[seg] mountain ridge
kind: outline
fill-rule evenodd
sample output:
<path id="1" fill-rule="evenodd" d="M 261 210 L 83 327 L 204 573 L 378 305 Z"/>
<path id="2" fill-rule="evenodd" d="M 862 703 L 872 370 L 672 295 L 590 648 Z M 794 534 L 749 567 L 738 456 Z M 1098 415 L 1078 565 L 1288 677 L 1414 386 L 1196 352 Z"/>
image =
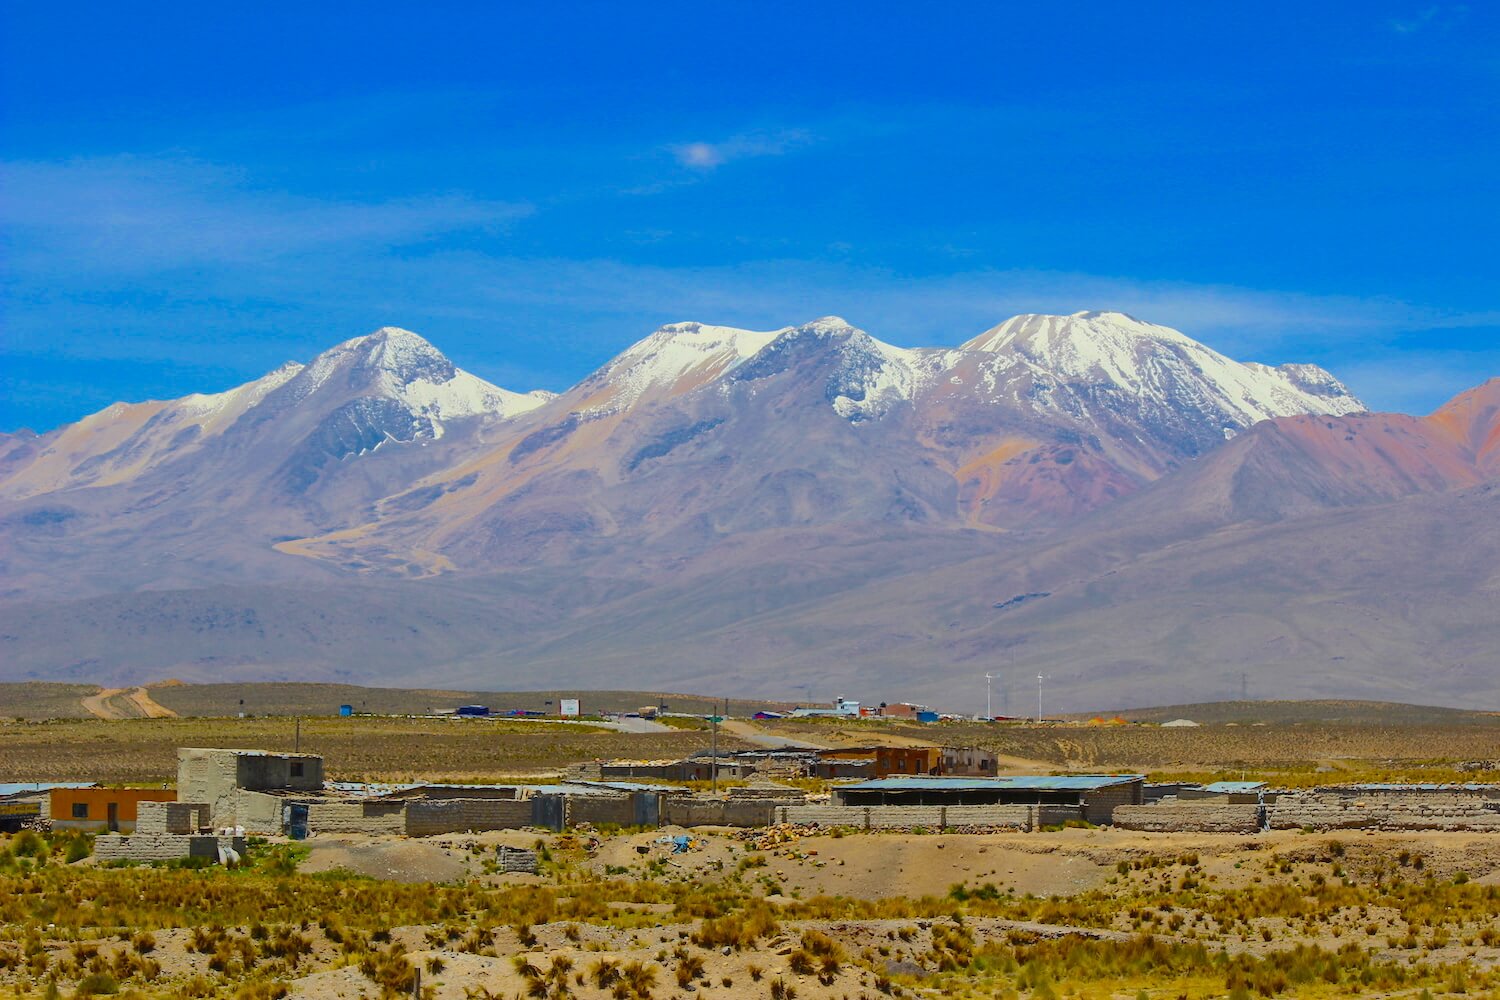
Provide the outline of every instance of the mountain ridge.
<path id="1" fill-rule="evenodd" d="M 1500 379 L 1475 388 L 1427 417 L 1371 413 L 1337 378 L 1315 366 L 1237 363 L 1172 330 L 1113 313 L 1015 317 L 956 347 L 896 348 L 834 316 L 765 332 L 687 322 L 667 325 L 642 338 L 562 394 L 520 394 L 475 381 L 418 335 L 392 327 L 339 343 L 305 367 L 289 366 L 230 421 L 168 447 L 210 396 L 136 413 L 89 454 L 74 424 L 36 438 L 0 438 L 0 642 L 16 676 L 381 679 L 429 661 L 437 679 L 515 686 L 537 676 L 577 685 L 700 687 L 732 650 L 736 692 L 766 694 L 794 673 L 854 694 L 944 699 L 999 662 L 1058 677 L 1097 705 L 1127 693 L 1214 695 L 1217 673 L 1241 669 L 1309 696 L 1413 691 L 1403 663 L 1429 662 L 1434 698 L 1500 697 L 1478 663 L 1500 644 L 1495 627 L 1474 623 L 1490 593 L 1499 593 L 1500 542 L 1491 526 L 1500 435 Z M 1393 572 L 1410 578 L 1425 624 L 1386 595 Z M 169 406 L 184 415 L 121 448 Z M 18 497 L 14 484 L 64 484 Z M 1304 668 L 1327 663 L 1327 691 Z"/>

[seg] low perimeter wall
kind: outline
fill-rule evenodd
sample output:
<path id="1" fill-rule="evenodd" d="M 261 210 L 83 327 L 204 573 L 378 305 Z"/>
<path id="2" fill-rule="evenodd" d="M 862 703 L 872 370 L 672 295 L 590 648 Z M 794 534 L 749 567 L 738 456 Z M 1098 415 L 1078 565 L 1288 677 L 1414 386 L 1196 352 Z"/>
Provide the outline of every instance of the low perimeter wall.
<path id="1" fill-rule="evenodd" d="M 405 831 L 409 836 L 426 836 L 445 833 L 521 828 L 532 825 L 532 803 L 528 800 L 480 799 L 445 799 L 441 800 L 414 800 L 407 803 Z"/>
<path id="2" fill-rule="evenodd" d="M 407 817 L 407 803 L 398 801 L 371 801 L 367 802 L 333 802 L 313 803 L 308 806 L 308 833 L 350 833 L 394 836 L 406 833 Z"/>
<path id="3" fill-rule="evenodd" d="M 998 827 L 1029 831 L 1082 818 L 1082 810 L 1079 806 L 1057 805 L 997 805 L 993 806 L 785 806 L 776 808 L 774 818 L 777 823 L 847 826 L 863 829 L 906 829 L 924 827 L 938 830 L 959 827 Z"/>
<path id="4" fill-rule="evenodd" d="M 1307 793 L 1281 795 L 1270 809 L 1270 825 L 1277 829 L 1307 828 L 1320 829 L 1366 828 L 1392 830 L 1484 831 L 1500 832 L 1500 803 L 1478 795 L 1458 793 L 1374 793 L 1357 794 Z"/>
<path id="5" fill-rule="evenodd" d="M 95 839 L 94 854 L 101 861 L 127 860 L 132 861 L 164 861 L 190 857 L 201 857 L 217 860 L 220 846 L 230 847 L 243 857 L 246 851 L 246 840 L 241 837 L 221 837 L 210 835 L 184 835 L 160 833 L 136 835 L 103 835 Z"/>
<path id="6" fill-rule="evenodd" d="M 1122 805 L 1114 807 L 1112 821 L 1114 826 L 1126 829 L 1153 832 L 1206 832 L 1251 834 L 1259 831 L 1259 810 L 1257 805 L 1247 805 L 1204 802 L 1142 805 Z"/>
<path id="7" fill-rule="evenodd" d="M 776 806 L 775 802 L 750 800 L 733 801 L 698 800 L 683 798 L 668 798 L 663 800 L 661 807 L 661 824 L 686 827 L 707 826 L 742 827 L 763 827 L 773 824 Z"/>

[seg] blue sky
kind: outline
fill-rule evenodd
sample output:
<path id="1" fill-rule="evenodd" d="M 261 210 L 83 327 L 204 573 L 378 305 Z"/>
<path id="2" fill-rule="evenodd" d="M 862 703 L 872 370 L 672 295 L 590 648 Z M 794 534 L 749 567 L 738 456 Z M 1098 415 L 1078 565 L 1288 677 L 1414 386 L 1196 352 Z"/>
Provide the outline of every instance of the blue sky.
<path id="1" fill-rule="evenodd" d="M 1321 362 L 1377 408 L 1423 411 L 1500 370 L 1500 128 L 1500 7 L 1477 3 L 1217 4 L 461 4 L 69 5 L 15 1 L 0 6 L 0 426 L 46 429 L 116 401 L 222 389 L 386 323 L 420 331 L 462 366 L 511 389 L 563 388 L 663 322 L 693 319 L 770 329 L 832 313 L 903 346 L 957 343 L 1017 312 L 1115 308 L 1176 327 L 1241 360 Z"/>

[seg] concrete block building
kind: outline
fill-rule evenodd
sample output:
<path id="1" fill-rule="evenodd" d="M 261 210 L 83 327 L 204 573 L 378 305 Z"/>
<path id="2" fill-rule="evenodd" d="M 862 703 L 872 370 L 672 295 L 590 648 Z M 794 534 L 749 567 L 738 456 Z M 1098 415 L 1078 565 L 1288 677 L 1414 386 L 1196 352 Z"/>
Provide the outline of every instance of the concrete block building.
<path id="1" fill-rule="evenodd" d="M 286 824 L 286 809 L 293 804 L 305 805 L 320 798 L 324 787 L 323 761 L 319 755 L 239 749 L 181 748 L 178 752 L 178 797 L 181 801 L 207 804 L 213 827 L 242 827 L 250 833 L 280 833 Z"/>

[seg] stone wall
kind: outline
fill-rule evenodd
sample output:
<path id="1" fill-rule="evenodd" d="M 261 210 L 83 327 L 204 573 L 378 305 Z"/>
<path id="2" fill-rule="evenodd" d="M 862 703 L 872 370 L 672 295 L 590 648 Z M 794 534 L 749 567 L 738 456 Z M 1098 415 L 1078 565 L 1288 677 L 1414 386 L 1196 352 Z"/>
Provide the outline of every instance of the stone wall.
<path id="1" fill-rule="evenodd" d="M 1362 828 L 1394 830 L 1485 831 L 1500 832 L 1500 803 L 1479 794 L 1456 792 L 1395 792 L 1357 793 L 1312 792 L 1281 795 L 1270 809 L 1270 825 L 1277 829 L 1306 827 L 1319 830 Z"/>
<path id="2" fill-rule="evenodd" d="M 921 827 L 936 829 L 959 827 L 1001 827 L 1028 831 L 1082 818 L 1081 810 L 1078 806 L 1055 805 L 995 805 L 991 806 L 881 806 L 859 807 L 837 806 L 778 806 L 774 812 L 774 821 L 781 823 L 847 826 L 864 829 L 907 829 Z"/>
<path id="3" fill-rule="evenodd" d="M 164 861 L 190 857 L 202 857 L 217 861 L 219 848 L 223 846 L 232 848 L 243 857 L 246 851 L 245 839 L 240 837 L 218 837 L 210 835 L 182 835 L 166 833 L 137 833 L 128 836 L 116 834 L 101 835 L 94 840 L 94 855 L 101 861 Z"/>
<path id="4" fill-rule="evenodd" d="M 772 824 L 777 802 L 761 800 L 730 801 L 673 797 L 663 799 L 661 810 L 661 824 L 688 827 L 701 826 L 760 827 Z"/>
<path id="5" fill-rule="evenodd" d="M 1259 811 L 1257 805 L 1246 805 L 1204 801 L 1200 802 L 1169 802 L 1147 805 L 1118 805 L 1113 810 L 1113 825 L 1120 828 L 1153 832 L 1211 832 L 1251 834 L 1259 831 Z"/>
<path id="6" fill-rule="evenodd" d="M 536 852 L 525 849 L 503 846 L 497 847 L 497 866 L 501 872 L 515 873 L 536 874 L 538 869 L 538 857 Z"/>
<path id="7" fill-rule="evenodd" d="M 521 828 L 532 825 L 532 806 L 529 800 L 479 799 L 413 800 L 406 804 L 405 831 L 409 836 L 425 836 L 455 832 Z"/>
<path id="8" fill-rule="evenodd" d="M 763 786 L 731 787 L 727 793 L 730 801 L 757 801 L 770 802 L 777 805 L 806 805 L 807 794 L 803 789 L 776 785 L 765 785 Z"/>

